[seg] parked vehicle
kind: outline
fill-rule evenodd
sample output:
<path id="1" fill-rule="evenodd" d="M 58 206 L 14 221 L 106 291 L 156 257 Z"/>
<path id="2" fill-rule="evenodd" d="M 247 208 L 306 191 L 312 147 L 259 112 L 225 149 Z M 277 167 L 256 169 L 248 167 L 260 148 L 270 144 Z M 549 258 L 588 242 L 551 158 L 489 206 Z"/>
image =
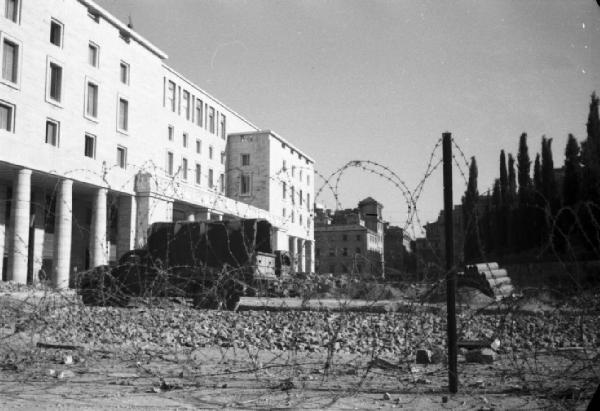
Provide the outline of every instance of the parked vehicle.
<path id="1" fill-rule="evenodd" d="M 146 247 L 125 253 L 114 268 L 103 266 L 82 275 L 78 283 L 84 304 L 123 305 L 132 297 L 180 297 L 191 298 L 196 306 L 213 308 L 222 306 L 233 309 L 242 295 L 261 294 L 271 288 L 281 275 L 289 273 L 290 258 L 287 253 L 273 252 L 271 243 L 272 227 L 268 220 L 253 219 L 227 221 L 201 222 L 166 222 L 154 223 L 149 230 Z"/>

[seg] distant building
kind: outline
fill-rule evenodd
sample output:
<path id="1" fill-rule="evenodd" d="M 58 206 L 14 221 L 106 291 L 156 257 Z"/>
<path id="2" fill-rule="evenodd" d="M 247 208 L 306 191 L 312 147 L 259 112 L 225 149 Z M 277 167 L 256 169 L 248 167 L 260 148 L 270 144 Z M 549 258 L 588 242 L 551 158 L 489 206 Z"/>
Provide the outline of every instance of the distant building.
<path id="1" fill-rule="evenodd" d="M 385 272 L 384 255 L 384 226 L 382 216 L 382 205 L 370 197 L 360 201 L 356 209 L 338 210 L 332 214 L 330 210 L 316 209 L 314 234 L 316 247 L 315 253 L 316 267 L 316 272 L 321 273 L 348 274 L 352 273 L 383 277 Z"/>

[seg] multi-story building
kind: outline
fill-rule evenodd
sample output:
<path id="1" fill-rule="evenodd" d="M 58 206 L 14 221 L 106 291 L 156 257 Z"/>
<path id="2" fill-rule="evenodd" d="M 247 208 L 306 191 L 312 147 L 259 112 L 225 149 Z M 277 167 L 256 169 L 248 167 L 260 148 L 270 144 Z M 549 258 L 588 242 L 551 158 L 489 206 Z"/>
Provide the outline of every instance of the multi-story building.
<path id="1" fill-rule="evenodd" d="M 316 271 L 320 273 L 349 274 L 353 273 L 380 277 L 384 277 L 384 225 L 382 217 L 382 205 L 370 197 L 359 202 L 357 209 L 339 210 L 332 214 L 329 210 L 317 209 L 315 219 L 320 223 L 315 225 L 314 232 L 316 248 Z"/>
<path id="2" fill-rule="evenodd" d="M 229 153 L 243 134 L 260 134 L 259 128 L 195 85 L 166 64 L 167 55 L 91 0 L 0 0 L 0 217 L 0 263 L 4 277 L 22 283 L 44 271 L 57 287 L 67 286 L 71 273 L 113 261 L 127 250 L 144 244 L 148 226 L 157 221 L 236 218 L 266 218 L 279 228 L 277 249 L 288 250 L 291 243 L 303 246 L 305 255 L 312 255 L 312 215 L 307 211 L 297 227 L 272 208 L 268 192 L 255 192 L 256 201 L 245 201 L 240 184 L 228 188 L 232 180 L 228 175 Z M 313 161 L 303 154 L 298 158 L 312 171 Z M 301 189 L 309 201 L 313 191 L 310 184 Z M 281 164 L 280 154 L 273 153 L 269 163 Z M 312 258 L 304 265 L 307 271 L 312 269 Z M 286 241 L 290 234 L 295 241 Z M 277 177 L 265 174 L 262 178 Z"/>

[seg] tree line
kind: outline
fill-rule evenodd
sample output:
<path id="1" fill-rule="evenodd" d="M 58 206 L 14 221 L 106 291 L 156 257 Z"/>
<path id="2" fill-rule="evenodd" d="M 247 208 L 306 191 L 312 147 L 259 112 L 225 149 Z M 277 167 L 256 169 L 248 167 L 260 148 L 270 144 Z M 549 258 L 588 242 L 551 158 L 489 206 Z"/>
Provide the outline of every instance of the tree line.
<path id="1" fill-rule="evenodd" d="M 573 135 L 569 134 L 564 153 L 563 167 L 555 168 L 552 152 L 552 138 L 542 137 L 540 152 L 536 154 L 532 165 L 526 133 L 520 134 L 517 158 L 501 149 L 499 156 L 499 177 L 495 179 L 492 190 L 480 196 L 477 185 L 478 168 L 475 157 L 471 157 L 467 187 L 462 200 L 462 213 L 464 232 L 464 258 L 466 263 L 507 259 L 548 259 L 567 255 L 575 259 L 590 259 L 600 257 L 600 243 L 600 132 L 599 99 L 593 92 L 589 108 L 586 139 L 580 144 Z"/>

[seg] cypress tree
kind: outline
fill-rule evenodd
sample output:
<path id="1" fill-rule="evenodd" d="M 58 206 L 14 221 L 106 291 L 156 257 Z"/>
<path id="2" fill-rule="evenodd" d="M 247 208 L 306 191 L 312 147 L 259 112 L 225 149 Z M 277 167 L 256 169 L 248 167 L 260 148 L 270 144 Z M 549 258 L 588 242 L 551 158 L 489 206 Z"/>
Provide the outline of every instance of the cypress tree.
<path id="1" fill-rule="evenodd" d="M 506 201 L 508 189 L 508 180 L 506 163 L 506 159 L 504 150 L 501 150 L 500 157 L 500 175 L 499 179 L 500 187 L 500 200 L 502 204 Z"/>
<path id="2" fill-rule="evenodd" d="M 542 194 L 553 212 L 557 206 L 556 202 L 558 198 L 557 188 L 554 170 L 554 166 L 552 152 L 551 148 L 552 140 L 551 138 L 547 139 L 544 135 L 542 139 L 541 168 Z"/>
<path id="3" fill-rule="evenodd" d="M 519 202 L 522 206 L 529 202 L 531 183 L 530 171 L 531 163 L 528 151 L 527 140 L 527 133 L 521 133 L 519 144 L 519 149 L 517 157 L 518 182 L 519 186 L 518 190 Z"/>
<path id="4" fill-rule="evenodd" d="M 463 204 L 463 222 L 465 235 L 464 250 L 464 257 L 466 262 L 480 256 L 477 235 L 478 224 L 477 207 L 477 203 L 479 195 L 477 185 L 478 171 L 475 157 L 472 157 L 469 169 L 469 174 L 467 188 L 462 202 Z"/>
<path id="5" fill-rule="evenodd" d="M 537 195 L 541 194 L 542 190 L 541 167 L 540 156 L 537 152 L 534 164 L 533 178 L 533 182 L 534 190 L 536 194 Z"/>
<path id="6" fill-rule="evenodd" d="M 565 151 L 565 160 L 564 164 L 565 174 L 563 188 L 563 201 L 565 206 L 572 207 L 579 201 L 581 178 L 580 148 L 578 142 L 572 134 L 569 135 Z"/>
<path id="7" fill-rule="evenodd" d="M 508 159 L 508 191 L 507 195 L 509 200 L 508 202 L 511 206 L 513 204 L 516 197 L 516 182 L 515 165 L 515 161 L 512 155 L 509 152 Z"/>

